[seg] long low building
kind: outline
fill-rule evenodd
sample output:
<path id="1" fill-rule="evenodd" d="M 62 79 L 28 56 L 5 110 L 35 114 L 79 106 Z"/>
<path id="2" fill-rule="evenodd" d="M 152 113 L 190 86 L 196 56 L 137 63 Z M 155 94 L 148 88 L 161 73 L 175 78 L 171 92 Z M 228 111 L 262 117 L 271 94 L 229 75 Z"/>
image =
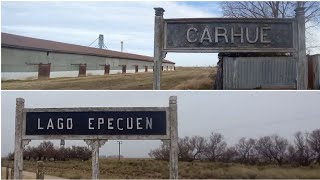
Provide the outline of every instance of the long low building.
<path id="1" fill-rule="evenodd" d="M 123 73 L 153 72 L 153 57 L 121 52 L 95 48 L 46 40 L 27 37 L 5 33 L 1 33 L 1 79 L 3 80 L 49 78 L 60 77 L 73 77 L 93 75 L 101 75 Z M 164 59 L 162 66 L 162 71 L 170 71 L 175 69 L 175 63 Z"/>

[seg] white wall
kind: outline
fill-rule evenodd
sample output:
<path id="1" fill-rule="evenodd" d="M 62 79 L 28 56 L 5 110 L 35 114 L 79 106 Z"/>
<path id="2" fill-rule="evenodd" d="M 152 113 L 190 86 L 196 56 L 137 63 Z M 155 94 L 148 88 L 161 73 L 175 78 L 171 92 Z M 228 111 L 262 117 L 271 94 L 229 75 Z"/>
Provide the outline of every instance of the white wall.
<path id="1" fill-rule="evenodd" d="M 137 72 L 141 73 L 145 72 L 145 66 L 148 66 L 148 72 L 153 72 L 152 65 L 153 67 L 153 61 L 144 61 L 128 59 L 110 58 L 93 56 L 72 54 L 47 52 L 29 50 L 25 50 L 9 48 L 1 48 L 1 62 L 2 80 L 16 80 L 37 79 L 38 75 L 38 65 L 26 65 L 31 63 L 35 64 L 44 63 L 44 64 L 51 63 L 51 67 L 50 78 L 63 77 L 78 77 L 78 65 L 70 65 L 73 64 L 87 64 L 87 75 L 104 75 L 104 69 L 103 64 L 110 64 L 110 74 L 117 74 L 122 73 L 122 67 L 119 65 L 126 65 L 126 73 L 135 73 L 135 65 L 138 65 L 139 71 Z M 173 66 L 173 64 L 163 63 L 164 71 L 166 71 L 166 65 Z"/>

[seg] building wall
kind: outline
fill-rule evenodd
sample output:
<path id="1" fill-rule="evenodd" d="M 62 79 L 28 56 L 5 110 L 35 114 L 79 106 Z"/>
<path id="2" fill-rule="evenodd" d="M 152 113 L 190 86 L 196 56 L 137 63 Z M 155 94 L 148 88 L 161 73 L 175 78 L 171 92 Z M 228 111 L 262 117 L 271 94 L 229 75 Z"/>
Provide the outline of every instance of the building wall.
<path id="1" fill-rule="evenodd" d="M 223 57 L 223 89 L 274 89 L 284 88 L 285 89 L 292 89 L 296 88 L 296 63 L 292 57 Z"/>
<path id="2" fill-rule="evenodd" d="M 17 79 L 37 79 L 38 75 L 38 65 L 29 65 L 32 64 L 37 64 L 41 63 L 46 64 L 51 63 L 51 69 L 50 76 L 51 78 L 60 77 L 78 77 L 79 65 L 70 65 L 73 64 L 87 64 L 87 68 L 86 75 L 104 75 L 104 66 L 100 65 L 110 64 L 110 74 L 122 73 L 122 65 L 126 65 L 126 73 L 135 73 L 135 66 L 133 65 L 138 65 L 138 72 L 145 72 L 145 66 L 148 66 L 148 72 L 153 72 L 153 62 L 134 60 L 126 59 L 110 58 L 93 56 L 72 54 L 46 52 L 38 51 L 27 50 L 8 48 L 1 48 L 1 64 L 2 62 L 1 70 L 2 80 Z M 172 66 L 172 71 L 174 64 L 163 63 L 164 67 L 165 66 L 164 70 L 166 70 L 166 66 Z"/>
<path id="3" fill-rule="evenodd" d="M 313 89 L 320 89 L 320 55 L 318 54 L 316 55 L 308 56 L 308 88 Z"/>

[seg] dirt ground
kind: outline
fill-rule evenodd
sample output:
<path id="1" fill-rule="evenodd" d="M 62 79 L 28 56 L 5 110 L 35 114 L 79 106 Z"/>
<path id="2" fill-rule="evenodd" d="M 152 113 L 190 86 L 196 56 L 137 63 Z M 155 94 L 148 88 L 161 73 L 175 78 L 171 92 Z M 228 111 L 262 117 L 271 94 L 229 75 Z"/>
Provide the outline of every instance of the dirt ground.
<path id="1" fill-rule="evenodd" d="M 54 78 L 47 80 L 18 80 L 2 81 L 2 90 L 152 90 L 153 73 L 149 72 L 150 73 L 122 74 L 116 74 L 101 76 L 73 77 L 75 78 Z M 174 71 L 164 71 L 162 74 L 161 89 L 165 90 L 174 89 L 178 90 L 193 89 L 212 89 L 213 85 L 213 80 L 215 76 L 216 69 L 207 67 L 208 68 L 200 67 L 179 67 Z"/>
<path id="2" fill-rule="evenodd" d="M 35 179 L 36 177 L 36 173 L 27 171 L 23 171 L 23 179 Z M 7 168 L 3 167 L 1 169 L 1 179 L 6 179 L 6 169 Z M 45 174 L 44 179 L 62 179 L 64 178 L 54 176 L 46 175 Z M 11 174 L 11 169 L 9 169 L 9 180 L 11 175 L 10 172 Z"/>

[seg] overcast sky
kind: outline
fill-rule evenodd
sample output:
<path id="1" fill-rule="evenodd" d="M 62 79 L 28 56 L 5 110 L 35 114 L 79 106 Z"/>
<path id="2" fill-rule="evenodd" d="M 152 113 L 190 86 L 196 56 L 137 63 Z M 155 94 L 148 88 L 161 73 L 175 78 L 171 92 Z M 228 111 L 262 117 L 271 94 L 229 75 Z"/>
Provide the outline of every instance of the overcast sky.
<path id="1" fill-rule="evenodd" d="M 25 98 L 25 106 L 29 108 L 62 107 L 90 107 L 153 106 L 168 107 L 169 95 L 178 95 L 178 124 L 179 137 L 198 135 L 207 137 L 212 132 L 218 132 L 223 134 L 228 144 L 233 144 L 238 141 L 241 137 L 248 137 L 257 138 L 266 135 L 278 134 L 291 140 L 295 132 L 300 131 L 304 132 L 313 130 L 320 127 L 320 114 L 319 107 L 320 91 L 307 92 L 287 91 L 267 91 L 223 91 L 212 92 L 206 91 L 164 91 L 160 92 L 144 91 L 110 91 L 106 92 L 96 91 L 66 91 L 62 92 L 54 91 L 42 91 L 26 92 L 2 91 L 1 110 L 1 155 L 4 156 L 13 151 L 14 147 L 15 98 L 20 97 Z M 147 157 L 150 150 L 159 146 L 161 141 L 124 141 L 122 145 L 122 154 L 126 157 Z M 117 141 L 109 141 L 101 148 L 101 155 L 116 155 L 118 151 Z M 66 141 L 66 146 L 75 145 L 86 145 L 83 141 Z M 40 141 L 33 141 L 30 145 L 37 145 Z M 55 141 L 57 146 L 60 141 Z"/>
<path id="2" fill-rule="evenodd" d="M 93 42 L 100 34 L 104 34 L 105 44 L 111 50 L 115 50 L 120 51 L 120 42 L 124 40 L 124 51 L 127 52 L 153 56 L 154 17 L 154 7 L 161 7 L 165 9 L 164 18 L 189 18 L 212 17 L 221 17 L 223 14 L 219 2 L 205 1 L 200 2 L 184 1 L 167 1 L 163 2 L 159 1 L 115 2 L 74 2 L 53 1 L 51 2 L 2 2 L 1 13 L 2 25 L 1 23 L 2 32 L 10 33 L 44 39 L 69 43 L 87 46 Z M 176 66 L 201 66 L 216 65 L 217 61 L 217 54 L 196 54 L 168 53 L 166 59 L 176 62 Z M 320 42 L 320 29 L 313 29 L 311 37 L 313 42 Z M 312 54 L 316 53 L 320 53 L 319 49 L 312 51 Z"/>

